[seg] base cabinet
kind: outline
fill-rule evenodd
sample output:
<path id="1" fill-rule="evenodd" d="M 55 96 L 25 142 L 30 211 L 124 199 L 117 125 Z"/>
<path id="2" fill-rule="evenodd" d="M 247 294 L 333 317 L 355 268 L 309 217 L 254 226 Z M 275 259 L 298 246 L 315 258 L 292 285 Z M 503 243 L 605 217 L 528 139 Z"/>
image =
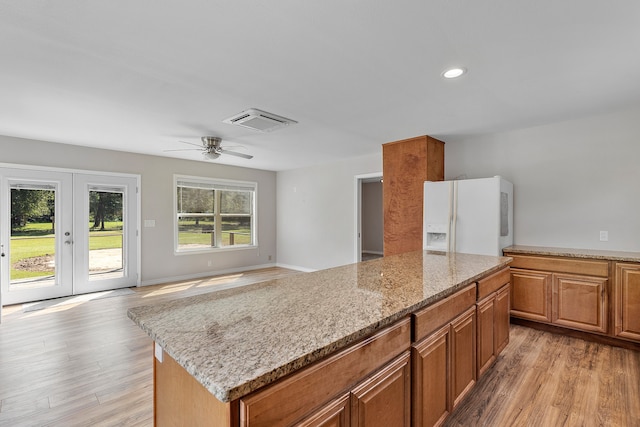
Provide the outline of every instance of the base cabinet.
<path id="1" fill-rule="evenodd" d="M 506 346 L 509 340 L 510 310 L 510 285 L 508 282 L 497 291 L 490 294 L 476 304 L 477 308 L 477 377 L 479 378 L 492 364 L 496 359 L 499 354 Z"/>
<path id="2" fill-rule="evenodd" d="M 551 322 L 551 289 L 552 275 L 551 273 L 511 268 L 511 282 L 513 287 L 511 295 L 511 314 L 517 317 L 544 322 Z"/>
<path id="3" fill-rule="evenodd" d="M 296 425 L 302 427 L 384 427 L 391 426 L 410 427 L 410 353 L 407 351 L 376 374 L 349 392 L 323 406 L 307 418 Z"/>
<path id="4" fill-rule="evenodd" d="M 607 299 L 606 288 L 608 280 L 603 278 L 561 274 L 554 274 L 552 289 L 552 323 L 580 330 L 607 333 Z"/>
<path id="5" fill-rule="evenodd" d="M 614 294 L 614 310 L 615 336 L 625 339 L 640 342 L 640 264 L 624 263 L 616 263 Z"/>
<path id="6" fill-rule="evenodd" d="M 387 427 L 434 426 L 442 424 L 450 413 L 472 390 L 479 376 L 478 361 L 482 361 L 485 370 L 509 341 L 509 285 L 510 269 L 506 268 L 414 313 L 369 337 L 275 382 L 228 403 L 220 402 L 168 355 L 162 351 L 162 357 L 154 359 L 154 425 L 182 425 L 226 427 L 277 427 L 281 426 L 326 427 Z M 478 347 L 483 355 L 481 359 L 477 357 Z M 482 336 L 482 343 L 478 343 L 478 335 Z M 485 298 L 478 302 L 478 296 Z"/>
<path id="7" fill-rule="evenodd" d="M 511 271 L 511 316 L 584 331 L 608 334 L 609 316 L 609 261 L 587 260 L 558 257 L 518 256 L 505 252 L 505 254 L 514 258 Z"/>
<path id="8" fill-rule="evenodd" d="M 385 425 L 410 426 L 410 363 L 411 323 L 408 317 L 358 343 L 345 349 L 280 381 L 256 391 L 240 399 L 240 427 L 269 427 L 299 425 L 320 426 L 380 426 Z M 349 403 L 345 405 L 342 396 L 348 394 Z M 387 424 L 377 424 L 381 420 L 393 420 Z"/>
<path id="9" fill-rule="evenodd" d="M 413 426 L 434 426 L 442 424 L 449 414 L 474 386 L 476 382 L 476 309 L 474 305 L 449 323 L 445 325 L 429 336 L 412 346 L 412 356 L 413 360 L 412 373 L 413 378 L 412 407 Z"/>

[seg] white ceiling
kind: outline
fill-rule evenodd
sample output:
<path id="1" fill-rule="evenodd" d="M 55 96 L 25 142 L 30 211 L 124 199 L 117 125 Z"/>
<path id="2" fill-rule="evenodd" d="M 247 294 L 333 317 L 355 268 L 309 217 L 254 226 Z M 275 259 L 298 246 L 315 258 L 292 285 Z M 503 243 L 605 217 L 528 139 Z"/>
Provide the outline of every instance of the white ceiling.
<path id="1" fill-rule="evenodd" d="M 446 140 L 462 135 L 507 130 L 574 118 L 640 104 L 640 0 L 393 0 L 254 1 L 177 0 L 0 0 L 0 134 L 48 141 L 201 160 L 198 151 L 162 152 L 185 147 L 179 140 L 198 143 L 201 135 L 221 136 L 228 144 L 242 144 L 254 160 L 224 156 L 215 162 L 271 170 L 285 170 L 379 151 L 381 143 L 427 134 Z M 267 134 L 221 123 L 223 119 L 253 107 L 297 120 L 297 125 Z M 440 76 L 445 67 L 462 65 L 470 71 L 457 81 L 446 81 Z"/>

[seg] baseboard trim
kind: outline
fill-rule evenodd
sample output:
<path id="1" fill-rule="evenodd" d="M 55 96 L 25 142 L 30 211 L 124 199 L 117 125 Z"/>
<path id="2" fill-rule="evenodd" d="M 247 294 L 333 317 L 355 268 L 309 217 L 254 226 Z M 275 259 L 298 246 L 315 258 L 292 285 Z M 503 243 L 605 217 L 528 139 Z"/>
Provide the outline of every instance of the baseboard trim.
<path id="1" fill-rule="evenodd" d="M 376 251 L 366 250 L 362 250 L 362 253 L 370 254 L 374 255 L 378 255 L 382 256 L 385 254 L 381 251 Z"/>

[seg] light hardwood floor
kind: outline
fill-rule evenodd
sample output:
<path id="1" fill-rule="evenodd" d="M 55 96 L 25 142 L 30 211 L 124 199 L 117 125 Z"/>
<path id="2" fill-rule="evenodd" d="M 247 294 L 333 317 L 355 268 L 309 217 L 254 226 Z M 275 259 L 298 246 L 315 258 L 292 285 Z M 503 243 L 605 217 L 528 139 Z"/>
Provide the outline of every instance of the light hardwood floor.
<path id="1" fill-rule="evenodd" d="M 126 313 L 129 308 L 209 292 L 222 287 L 254 283 L 300 272 L 279 268 L 270 268 L 203 279 L 133 289 L 136 294 L 95 300 L 36 311 L 23 313 L 21 305 L 4 307 L 0 335 L 0 426 L 152 426 L 152 340 L 128 318 Z"/>
<path id="2" fill-rule="evenodd" d="M 0 332 L 0 426 L 152 426 L 152 341 L 125 315 L 128 308 L 212 291 L 222 286 L 253 283 L 289 274 L 304 274 L 285 269 L 273 268 L 204 279 L 134 289 L 135 294 L 96 300 L 74 305 L 23 313 L 21 306 L 5 307 Z M 512 325 L 510 343 L 489 372 L 478 384 L 472 394 L 451 416 L 446 425 L 454 426 L 640 426 L 640 353 Z"/>

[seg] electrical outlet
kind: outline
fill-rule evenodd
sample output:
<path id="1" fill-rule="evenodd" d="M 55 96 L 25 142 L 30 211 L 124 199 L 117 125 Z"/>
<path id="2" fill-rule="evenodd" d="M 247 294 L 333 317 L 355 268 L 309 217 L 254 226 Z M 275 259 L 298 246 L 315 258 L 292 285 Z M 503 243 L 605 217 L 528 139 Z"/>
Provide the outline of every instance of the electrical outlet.
<path id="1" fill-rule="evenodd" d="M 210 259 L 207 264 L 209 268 L 210 267 L 212 266 L 212 262 Z"/>
<path id="2" fill-rule="evenodd" d="M 270 261 L 272 260 L 272 256 L 270 254 L 268 257 L 269 262 Z"/>
<path id="3" fill-rule="evenodd" d="M 600 231 L 600 241 L 604 241 L 604 242 L 608 241 L 608 231 Z"/>

